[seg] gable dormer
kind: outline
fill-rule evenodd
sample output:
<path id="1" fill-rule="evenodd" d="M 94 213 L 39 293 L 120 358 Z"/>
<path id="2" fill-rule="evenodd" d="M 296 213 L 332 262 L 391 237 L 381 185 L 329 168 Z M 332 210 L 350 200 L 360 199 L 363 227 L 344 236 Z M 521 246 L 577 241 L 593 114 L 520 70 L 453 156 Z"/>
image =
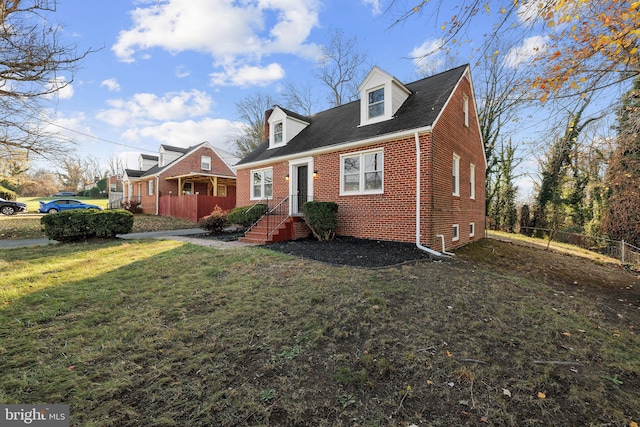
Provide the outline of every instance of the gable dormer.
<path id="1" fill-rule="evenodd" d="M 146 171 L 150 169 L 158 164 L 158 158 L 159 157 L 150 155 L 144 154 L 140 154 L 138 160 L 138 169 L 142 171 Z"/>
<path id="2" fill-rule="evenodd" d="M 290 141 L 310 124 L 307 118 L 294 113 L 275 105 L 267 120 L 269 128 L 269 149 L 276 148 L 286 145 Z"/>
<path id="3" fill-rule="evenodd" d="M 412 92 L 393 76 L 374 66 L 359 87 L 360 96 L 361 112 L 360 126 L 363 126 L 383 121 L 390 120 Z"/>
<path id="4" fill-rule="evenodd" d="M 161 144 L 159 151 L 159 161 L 158 163 L 161 168 L 167 165 L 181 157 L 188 149 Z"/>

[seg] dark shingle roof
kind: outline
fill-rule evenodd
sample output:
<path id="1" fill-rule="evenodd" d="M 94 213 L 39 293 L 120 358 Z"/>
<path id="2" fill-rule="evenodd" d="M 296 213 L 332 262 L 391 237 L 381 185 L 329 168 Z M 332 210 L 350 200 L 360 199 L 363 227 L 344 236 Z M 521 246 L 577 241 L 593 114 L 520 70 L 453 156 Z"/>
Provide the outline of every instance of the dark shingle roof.
<path id="1" fill-rule="evenodd" d="M 130 169 L 125 169 L 125 173 L 126 173 L 128 177 L 132 178 L 141 177 L 145 172 L 145 171 Z"/>
<path id="2" fill-rule="evenodd" d="M 283 147 L 268 150 L 268 141 L 266 141 L 240 161 L 238 165 L 298 154 L 325 147 L 334 146 L 371 138 L 378 136 L 432 125 L 467 68 L 466 65 L 404 85 L 412 92 L 396 113 L 393 119 L 360 127 L 360 100 L 317 113 L 305 119 L 311 124 Z"/>

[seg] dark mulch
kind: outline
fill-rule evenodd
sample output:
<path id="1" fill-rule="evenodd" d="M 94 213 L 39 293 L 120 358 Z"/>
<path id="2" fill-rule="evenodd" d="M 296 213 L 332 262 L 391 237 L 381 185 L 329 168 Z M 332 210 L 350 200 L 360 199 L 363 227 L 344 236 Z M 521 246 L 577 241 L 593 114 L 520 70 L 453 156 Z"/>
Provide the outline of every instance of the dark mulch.
<path id="1" fill-rule="evenodd" d="M 312 238 L 293 241 L 271 243 L 263 246 L 266 248 L 292 255 L 336 265 L 344 265 L 367 268 L 376 268 L 396 265 L 411 261 L 431 259 L 429 255 L 415 246 L 416 244 L 396 242 L 359 239 L 351 237 L 336 237 L 333 241 L 322 242 Z"/>

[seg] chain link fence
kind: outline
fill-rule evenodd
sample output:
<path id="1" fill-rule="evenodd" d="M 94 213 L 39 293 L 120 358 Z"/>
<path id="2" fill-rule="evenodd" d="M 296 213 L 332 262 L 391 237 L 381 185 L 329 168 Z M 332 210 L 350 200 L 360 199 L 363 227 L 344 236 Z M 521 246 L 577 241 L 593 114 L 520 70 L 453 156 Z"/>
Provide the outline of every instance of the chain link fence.
<path id="1" fill-rule="evenodd" d="M 623 241 L 612 240 L 602 237 L 595 237 L 573 232 L 561 231 L 556 231 L 547 229 L 530 227 L 520 227 L 521 234 L 547 239 L 552 236 L 551 240 L 556 242 L 567 243 L 573 245 L 617 259 L 623 264 L 629 265 L 636 269 L 640 269 L 640 248 Z"/>

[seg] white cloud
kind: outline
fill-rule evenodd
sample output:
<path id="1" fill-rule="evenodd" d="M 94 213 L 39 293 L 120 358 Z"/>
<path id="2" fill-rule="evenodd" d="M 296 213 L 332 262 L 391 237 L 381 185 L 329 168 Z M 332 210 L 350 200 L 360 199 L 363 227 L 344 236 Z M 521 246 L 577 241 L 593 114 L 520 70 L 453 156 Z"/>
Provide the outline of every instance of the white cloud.
<path id="1" fill-rule="evenodd" d="M 107 101 L 111 108 L 98 113 L 97 118 L 113 126 L 122 126 L 127 124 L 144 123 L 150 123 L 154 121 L 173 120 L 201 116 L 209 113 L 213 102 L 211 98 L 207 93 L 196 90 L 186 92 L 170 92 L 161 97 L 154 94 L 146 93 L 135 94 L 132 98 L 127 100 L 119 99 L 113 99 Z"/>
<path id="2" fill-rule="evenodd" d="M 311 59 L 317 55 L 319 46 L 306 42 L 312 29 L 319 25 L 318 18 L 320 4 L 319 0 L 246 0 L 241 2 L 225 0 L 166 0 L 137 8 L 131 13 L 133 24 L 130 29 L 121 31 L 112 50 L 119 59 L 126 62 L 133 62 L 151 48 L 160 48 L 175 54 L 184 51 L 198 51 L 211 55 L 216 65 L 232 63 L 258 64 L 263 56 L 274 54 L 291 54 Z"/>
<path id="3" fill-rule="evenodd" d="M 233 66 L 225 66 L 223 72 L 212 73 L 210 76 L 212 85 L 248 87 L 252 85 L 265 86 L 284 77 L 285 73 L 284 69 L 278 63 L 272 63 L 265 67 L 251 66 L 243 66 L 236 68 Z"/>
<path id="4" fill-rule="evenodd" d="M 179 65 L 181 66 L 176 67 L 175 72 L 176 77 L 181 79 L 184 78 L 188 77 L 191 75 L 191 71 L 185 66 L 183 65 Z"/>
<path id="5" fill-rule="evenodd" d="M 102 86 L 107 87 L 108 91 L 119 92 L 121 88 L 119 83 L 118 82 L 115 78 L 110 78 L 112 79 L 107 79 L 102 81 L 100 84 L 101 88 Z"/>
<path id="6" fill-rule="evenodd" d="M 409 54 L 418 74 L 425 75 L 432 74 L 438 70 L 444 65 L 445 61 L 442 50 L 443 43 L 443 39 L 431 39 L 426 41 L 419 46 L 415 47 Z"/>
<path id="7" fill-rule="evenodd" d="M 367 5 L 371 5 L 373 14 L 376 15 L 380 14 L 382 12 L 380 2 L 380 0 L 362 0 L 363 3 Z"/>
<path id="8" fill-rule="evenodd" d="M 504 59 L 505 65 L 510 68 L 516 68 L 521 65 L 529 62 L 536 57 L 544 53 L 548 48 L 549 37 L 545 36 L 534 36 L 528 38 L 523 41 L 522 45 L 510 49 Z"/>
<path id="9" fill-rule="evenodd" d="M 158 125 L 134 128 L 127 130 L 122 136 L 131 141 L 139 141 L 143 139 L 148 139 L 156 141 L 157 145 L 164 143 L 181 147 L 189 147 L 207 141 L 213 145 L 226 150 L 230 149 L 228 142 L 230 136 L 236 133 L 240 127 L 240 123 L 222 119 L 205 118 L 198 121 L 191 120 L 181 121 L 170 121 L 162 123 Z"/>
<path id="10" fill-rule="evenodd" d="M 50 94 L 48 97 L 51 98 L 56 96 L 60 99 L 71 99 L 74 94 L 74 90 L 73 86 L 69 81 L 68 83 L 64 77 L 57 77 L 49 82 L 49 86 L 50 90 L 55 90 L 55 93 Z"/>

